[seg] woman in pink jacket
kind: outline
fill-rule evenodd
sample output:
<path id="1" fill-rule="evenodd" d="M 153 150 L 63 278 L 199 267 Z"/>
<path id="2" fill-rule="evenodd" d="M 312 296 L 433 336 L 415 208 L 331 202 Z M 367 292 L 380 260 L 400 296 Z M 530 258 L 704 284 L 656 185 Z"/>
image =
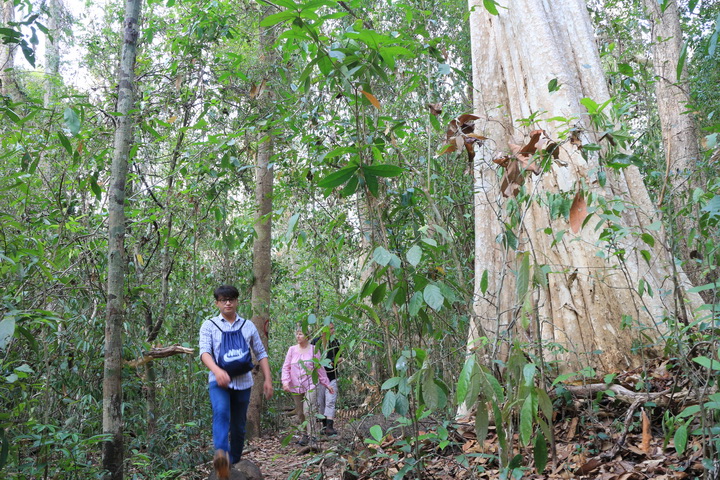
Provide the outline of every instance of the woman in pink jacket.
<path id="1" fill-rule="evenodd" d="M 291 393 L 295 402 L 295 408 L 301 424 L 307 419 L 307 432 L 298 443 L 302 445 L 307 445 L 310 439 L 309 435 L 316 408 L 316 386 L 313 381 L 313 373 L 317 372 L 319 383 L 327 388 L 330 393 L 334 393 L 324 368 L 320 364 L 321 357 L 302 330 L 298 328 L 295 333 L 297 344 L 289 347 L 282 369 L 282 386 L 285 391 Z"/>

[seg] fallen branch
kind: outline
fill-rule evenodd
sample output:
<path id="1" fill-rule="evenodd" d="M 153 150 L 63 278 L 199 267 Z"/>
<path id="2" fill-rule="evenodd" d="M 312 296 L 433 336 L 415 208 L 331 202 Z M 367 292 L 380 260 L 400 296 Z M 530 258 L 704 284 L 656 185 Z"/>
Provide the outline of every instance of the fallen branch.
<path id="1" fill-rule="evenodd" d="M 673 393 L 671 389 L 658 392 L 646 393 L 648 392 L 636 392 L 617 384 L 609 385 L 605 383 L 593 383 L 584 385 L 565 385 L 565 387 L 573 396 L 586 397 L 590 397 L 595 395 L 600 392 L 610 391 L 615 394 L 614 398 L 628 404 L 633 404 L 639 401 L 653 401 L 659 406 L 666 406 L 670 403 L 670 398 L 687 398 L 690 393 L 686 390 Z"/>
<path id="2" fill-rule="evenodd" d="M 193 354 L 195 349 L 184 347 L 176 344 L 166 347 L 155 347 L 141 357 L 133 360 L 126 361 L 126 365 L 136 368 L 146 364 L 155 359 L 162 358 L 182 354 Z"/>

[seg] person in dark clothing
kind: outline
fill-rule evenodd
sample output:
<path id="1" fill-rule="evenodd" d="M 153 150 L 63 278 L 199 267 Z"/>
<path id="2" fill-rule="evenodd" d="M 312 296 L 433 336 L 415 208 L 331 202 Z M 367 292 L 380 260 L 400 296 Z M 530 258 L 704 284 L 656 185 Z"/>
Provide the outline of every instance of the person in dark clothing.
<path id="1" fill-rule="evenodd" d="M 319 413 L 324 416 L 321 420 L 323 426 L 320 433 L 327 435 L 336 435 L 337 431 L 334 428 L 334 422 L 338 392 L 337 379 L 337 366 L 340 360 L 338 356 L 340 352 L 340 343 L 335 337 L 335 328 L 333 323 L 330 323 L 323 331 L 321 336 L 313 339 L 312 344 L 316 346 L 319 350 L 325 352 L 326 357 L 330 362 L 329 366 L 324 367 L 329 380 L 331 389 L 325 387 L 319 384 L 316 398 Z"/>

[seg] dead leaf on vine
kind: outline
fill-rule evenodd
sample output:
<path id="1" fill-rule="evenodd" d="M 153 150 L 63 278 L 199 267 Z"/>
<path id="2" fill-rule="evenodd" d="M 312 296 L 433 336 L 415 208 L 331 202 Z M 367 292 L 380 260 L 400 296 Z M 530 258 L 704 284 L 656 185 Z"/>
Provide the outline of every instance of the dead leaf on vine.
<path id="1" fill-rule="evenodd" d="M 453 148 L 446 147 L 441 154 L 453 152 L 464 147 L 468 154 L 468 161 L 471 165 L 475 156 L 474 143 L 481 143 L 488 138 L 474 133 L 475 122 L 479 117 L 473 114 L 464 114 L 450 121 L 446 133 L 446 141 L 449 146 L 453 146 Z"/>
<path id="2" fill-rule="evenodd" d="M 431 114 L 435 116 L 439 116 L 442 112 L 442 104 L 438 103 L 434 104 L 429 104 L 430 103 L 426 104 L 426 106 L 429 110 Z"/>
<path id="3" fill-rule="evenodd" d="M 374 106 L 379 110 L 381 107 L 380 103 L 376 97 L 372 94 L 363 90 L 361 90 L 361 92 L 372 104 Z"/>
<path id="4" fill-rule="evenodd" d="M 573 233 L 578 233 L 585 219 L 588 215 L 587 208 L 587 204 L 583 194 L 582 189 L 579 189 L 574 198 L 570 211 L 570 225 Z"/>
<path id="5" fill-rule="evenodd" d="M 259 85 L 253 84 L 249 94 L 251 99 L 260 98 L 260 97 L 264 91 L 266 84 L 266 82 L 264 78 Z"/>
<path id="6" fill-rule="evenodd" d="M 583 144 L 581 139 L 580 138 L 580 132 L 578 131 L 572 131 L 570 139 L 570 144 L 582 151 L 583 147 Z"/>

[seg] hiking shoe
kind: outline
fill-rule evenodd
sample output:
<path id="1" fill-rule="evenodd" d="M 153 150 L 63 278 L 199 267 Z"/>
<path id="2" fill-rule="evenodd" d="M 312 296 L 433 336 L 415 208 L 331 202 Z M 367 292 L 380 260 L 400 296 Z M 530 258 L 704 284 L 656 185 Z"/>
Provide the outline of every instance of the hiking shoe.
<path id="1" fill-rule="evenodd" d="M 229 480 L 230 476 L 230 464 L 227 452 L 223 451 L 225 450 L 218 449 L 215 454 L 213 462 L 214 468 L 217 476 L 219 480 Z"/>

